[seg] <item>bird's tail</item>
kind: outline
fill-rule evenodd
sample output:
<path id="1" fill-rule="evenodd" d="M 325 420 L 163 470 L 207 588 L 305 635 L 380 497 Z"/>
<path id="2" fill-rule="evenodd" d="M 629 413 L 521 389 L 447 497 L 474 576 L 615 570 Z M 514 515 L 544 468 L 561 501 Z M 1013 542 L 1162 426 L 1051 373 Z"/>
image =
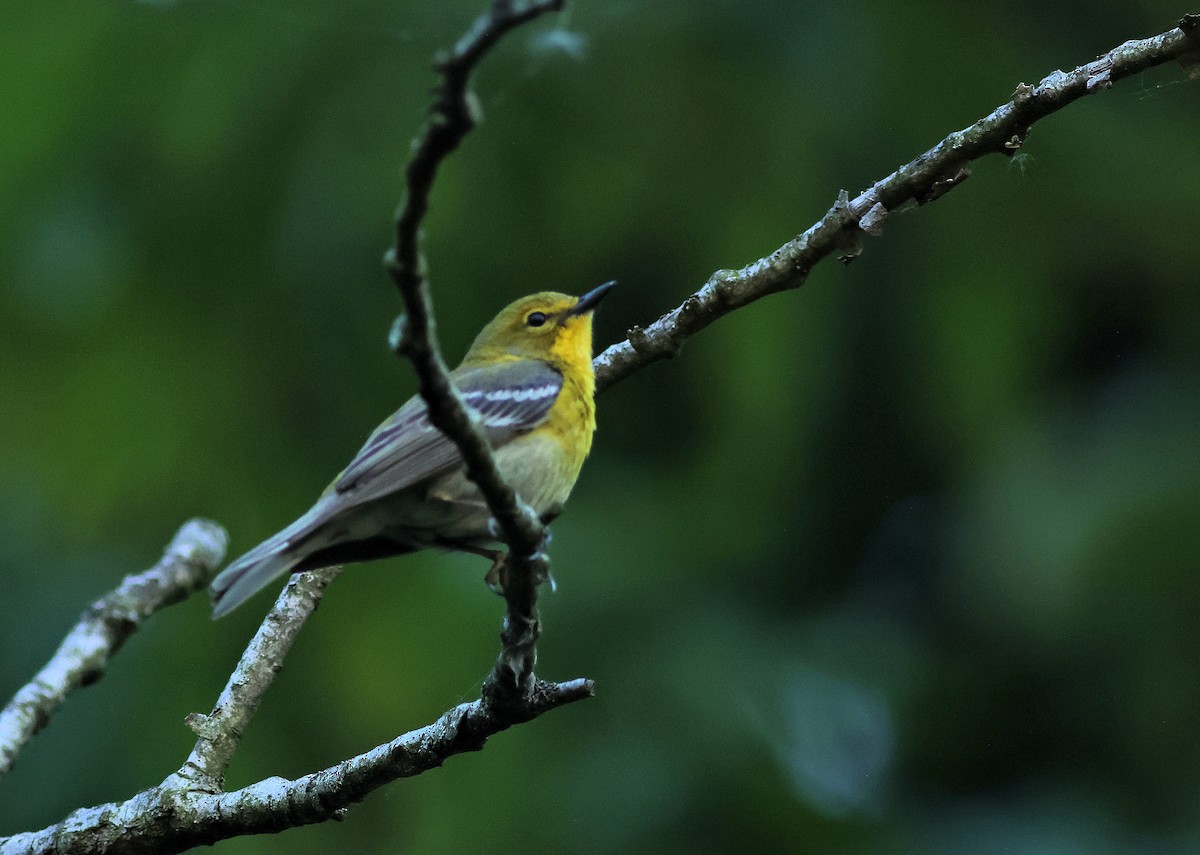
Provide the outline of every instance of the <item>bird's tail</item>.
<path id="1" fill-rule="evenodd" d="M 292 570 L 310 553 L 307 542 L 313 530 L 317 507 L 294 523 L 262 543 L 233 562 L 212 581 L 211 588 L 214 619 L 220 618 L 240 605 L 278 577 Z"/>

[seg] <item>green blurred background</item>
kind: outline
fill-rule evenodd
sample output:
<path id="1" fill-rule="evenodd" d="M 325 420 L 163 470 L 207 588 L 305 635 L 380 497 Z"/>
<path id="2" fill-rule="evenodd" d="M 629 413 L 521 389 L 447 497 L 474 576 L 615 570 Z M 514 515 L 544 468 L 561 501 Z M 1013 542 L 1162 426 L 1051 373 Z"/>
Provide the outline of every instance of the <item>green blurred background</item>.
<path id="1" fill-rule="evenodd" d="M 1198 286 L 1200 87 L 1173 65 L 1124 82 L 1037 125 L 1019 159 L 986 159 L 966 184 L 932 206 L 893 216 L 854 265 L 821 264 L 803 290 L 769 298 L 708 329 L 675 361 L 638 373 L 600 398 L 597 444 L 552 546 L 559 591 L 545 597 L 541 674 L 596 679 L 598 696 L 496 737 L 483 751 L 375 793 L 344 822 L 217 844 L 219 853 L 416 852 L 1186 853 L 1200 850 L 1200 290 Z M 240 553 L 303 511 L 374 426 L 415 389 L 411 373 L 384 345 L 399 300 L 380 269 L 408 145 L 427 109 L 431 54 L 459 36 L 484 0 L 91 2 L 10 2 L 0 42 L 0 591 L 0 694 L 9 695 L 43 663 L 86 603 L 154 560 L 179 524 L 196 514 L 220 520 Z M 598 317 L 598 349 L 676 304 L 715 270 L 762 257 L 822 215 L 841 187 L 855 192 L 1008 98 L 1015 85 L 1166 28 L 1191 7 L 1152 0 L 1012 4 L 644 2 L 577 2 L 569 13 L 516 32 L 484 65 L 477 86 L 486 120 L 442 171 L 425 242 L 444 347 L 451 362 L 501 304 L 543 287 L 578 293 L 610 277 L 621 281 Z M 233 788 L 269 775 L 297 776 L 366 749 L 473 697 L 496 652 L 501 602 L 485 590 L 477 558 L 425 555 L 352 568 L 334 586 L 266 698 L 229 771 Z M 75 694 L 0 785 L 0 834 L 47 825 L 74 807 L 127 797 L 178 767 L 194 740 L 182 717 L 208 709 L 271 600 L 265 593 L 217 625 L 200 595 L 155 617 L 121 652 L 100 684 Z"/>

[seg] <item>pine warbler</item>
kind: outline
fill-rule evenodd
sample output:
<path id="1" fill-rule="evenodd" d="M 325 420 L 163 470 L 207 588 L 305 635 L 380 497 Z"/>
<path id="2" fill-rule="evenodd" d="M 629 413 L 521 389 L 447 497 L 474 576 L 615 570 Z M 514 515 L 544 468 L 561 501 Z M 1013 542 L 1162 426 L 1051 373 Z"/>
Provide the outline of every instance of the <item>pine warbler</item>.
<path id="1" fill-rule="evenodd" d="M 212 582 L 213 618 L 223 616 L 284 573 L 398 555 L 430 547 L 471 552 L 495 558 L 497 544 L 489 525 L 491 518 L 480 492 L 466 476 L 458 447 L 430 424 L 424 400 L 415 395 L 374 431 L 352 461 L 302 517 L 232 563 Z M 592 312 L 614 283 L 609 282 L 578 298 L 548 291 L 532 295 L 506 306 L 479 334 L 459 366 L 450 373 L 466 404 L 477 413 L 503 476 L 546 523 L 558 513 L 574 485 L 590 446 L 595 425 L 592 356 Z"/>

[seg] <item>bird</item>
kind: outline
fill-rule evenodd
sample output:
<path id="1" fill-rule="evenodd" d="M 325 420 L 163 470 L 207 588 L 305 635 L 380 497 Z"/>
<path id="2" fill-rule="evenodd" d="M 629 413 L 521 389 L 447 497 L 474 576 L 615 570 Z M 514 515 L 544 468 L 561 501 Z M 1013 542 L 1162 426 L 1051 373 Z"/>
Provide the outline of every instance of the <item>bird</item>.
<path id="1" fill-rule="evenodd" d="M 372 433 L 352 460 L 302 517 L 232 562 L 211 584 L 214 620 L 229 613 L 282 574 L 394 556 L 429 548 L 475 553 L 499 560 L 494 524 L 480 491 L 467 477 L 458 447 L 431 424 L 424 399 L 414 395 Z M 482 330 L 450 376 L 468 408 L 475 411 L 503 477 L 546 524 L 559 514 L 574 485 L 591 446 L 595 425 L 592 313 L 615 283 L 608 282 L 579 297 L 547 291 L 520 298 L 503 309 Z M 497 563 L 487 577 L 494 583 Z"/>

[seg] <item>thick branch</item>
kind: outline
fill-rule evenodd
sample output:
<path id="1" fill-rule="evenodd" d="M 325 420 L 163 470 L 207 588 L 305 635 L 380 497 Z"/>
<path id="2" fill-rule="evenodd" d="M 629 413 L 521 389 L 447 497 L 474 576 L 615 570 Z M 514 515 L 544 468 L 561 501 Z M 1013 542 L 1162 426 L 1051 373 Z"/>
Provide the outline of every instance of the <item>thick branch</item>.
<path id="1" fill-rule="evenodd" d="M 502 638 L 503 649 L 489 683 L 497 700 L 519 697 L 531 688 L 537 635 L 536 584 L 549 573 L 541 547 L 546 534 L 536 514 L 501 476 L 488 442 L 449 377 L 436 340 L 434 316 L 419 245 L 420 225 L 428 207 L 429 193 L 442 160 L 453 151 L 477 122 L 476 106 L 469 88 L 471 75 L 481 58 L 506 32 L 545 13 L 561 9 L 564 0 L 539 0 L 523 3 L 500 0 L 482 15 L 448 55 L 434 64 L 441 77 L 431 117 L 419 137 L 406 170 L 407 191 L 396 216 L 396 241 L 385 257 L 385 266 L 404 299 L 405 314 L 393 328 L 392 343 L 397 351 L 411 360 L 419 379 L 419 390 L 428 407 L 431 422 L 454 442 L 463 456 L 467 476 L 478 486 L 497 525 L 498 536 L 510 547 L 505 589 L 507 612 Z"/>
<path id="2" fill-rule="evenodd" d="M 229 833 L 254 833 L 273 830 L 285 821 L 288 826 L 326 821 L 378 788 L 401 777 L 411 777 L 442 765 L 450 757 L 463 752 L 480 750 L 490 736 L 563 705 L 592 696 L 594 687 L 590 680 L 578 679 L 558 684 L 538 682 L 520 713 L 513 715 L 511 709 L 500 710 L 483 700 L 462 704 L 444 713 L 435 722 L 331 767 L 292 781 L 270 779 L 220 797 L 215 815 L 223 819 Z"/>
<path id="3" fill-rule="evenodd" d="M 73 689 L 95 682 L 102 676 L 109 659 L 140 626 L 142 621 L 162 608 L 181 601 L 208 582 L 223 560 L 227 542 L 226 532 L 217 523 L 196 519 L 188 522 L 178 531 L 159 562 L 150 570 L 126 577 L 118 588 L 96 601 L 86 609 L 51 659 L 30 682 L 20 689 L 0 714 L 0 776 L 8 771 L 24 744 L 48 723 L 50 718 Z"/>
<path id="4" fill-rule="evenodd" d="M 1200 45 L 1200 15 L 1187 15 L 1175 29 L 1147 39 L 1127 41 L 1093 61 L 1068 72 L 1054 71 L 1035 86 L 1018 85 L 1012 99 L 969 127 L 955 133 L 851 199 L 843 192 L 822 219 L 769 255 L 735 271 L 720 270 L 684 302 L 647 327 L 632 327 L 626 340 L 609 347 L 594 360 L 598 392 L 652 363 L 675 356 L 688 338 L 721 317 L 769 294 L 802 286 L 816 263 L 837 252 L 845 262 L 860 254 L 862 234 L 878 235 L 888 214 L 913 199 L 920 205 L 935 200 L 970 176 L 967 164 L 992 152 L 1012 156 L 1022 147 L 1034 123 L 1080 98 L 1104 90 L 1119 80 L 1177 59 L 1195 69 Z"/>
<path id="5" fill-rule="evenodd" d="M 591 696 L 593 688 L 589 680 L 575 680 L 560 684 L 537 683 L 521 716 L 514 717 L 481 700 L 460 705 L 446 712 L 433 723 L 338 764 L 294 780 L 273 777 L 231 793 L 212 793 L 182 788 L 175 776 L 127 801 L 77 810 L 60 823 L 38 831 L 0 838 L 0 855 L 51 852 L 61 855 L 72 853 L 173 853 L 238 835 L 271 832 L 341 817 L 345 809 L 387 783 L 434 769 L 456 754 L 481 749 L 490 736 L 557 707 Z"/>

